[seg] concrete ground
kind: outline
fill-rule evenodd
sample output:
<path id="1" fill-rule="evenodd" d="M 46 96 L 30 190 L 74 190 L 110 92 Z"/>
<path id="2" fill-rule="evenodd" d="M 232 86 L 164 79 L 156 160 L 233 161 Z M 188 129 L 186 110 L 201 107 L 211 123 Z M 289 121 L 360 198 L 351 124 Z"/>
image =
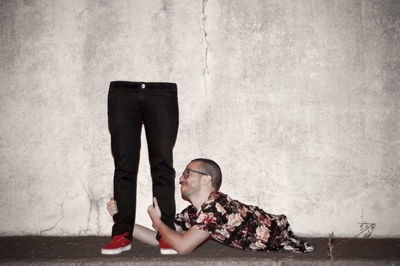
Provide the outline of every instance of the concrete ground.
<path id="1" fill-rule="evenodd" d="M 327 238 L 319 238 L 305 239 L 311 242 L 315 248 L 314 253 L 306 254 L 275 252 L 258 252 L 244 251 L 228 247 L 210 240 L 188 255 L 174 255 L 164 256 L 160 254 L 158 249 L 134 241 L 132 250 L 123 253 L 119 255 L 107 256 L 100 254 L 100 250 L 111 238 L 94 236 L 88 237 L 56 237 L 23 236 L 19 237 L 0 237 L 0 265 L 131 265 L 247 265 L 331 265 L 328 255 Z M 400 265 L 400 239 L 354 239 L 348 242 L 343 239 L 336 239 L 333 254 L 334 258 L 333 265 Z"/>

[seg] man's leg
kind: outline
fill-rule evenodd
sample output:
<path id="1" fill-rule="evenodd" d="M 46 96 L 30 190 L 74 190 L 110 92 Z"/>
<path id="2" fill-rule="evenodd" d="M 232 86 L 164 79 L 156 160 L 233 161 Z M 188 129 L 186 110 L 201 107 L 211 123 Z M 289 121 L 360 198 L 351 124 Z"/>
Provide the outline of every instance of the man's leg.
<path id="1" fill-rule="evenodd" d="M 149 159 L 151 167 L 151 172 L 153 184 L 153 196 L 157 198 L 162 215 L 161 220 L 171 228 L 175 230 L 174 223 L 174 218 L 176 213 L 175 200 L 174 196 L 175 192 L 175 171 L 173 167 L 173 148 L 176 140 L 179 120 L 179 116 L 177 96 L 176 84 L 168 83 L 156 84 L 148 83 L 145 88 L 144 115 L 144 122 L 149 153 Z"/>
<path id="2" fill-rule="evenodd" d="M 141 242 L 155 247 L 159 247 L 159 244 L 157 240 L 156 239 L 156 233 L 155 231 L 141 225 L 137 224 L 135 224 L 133 234 L 133 238 Z"/>
<path id="3" fill-rule="evenodd" d="M 114 181 L 114 197 L 117 202 L 118 208 L 118 214 L 114 216 L 115 223 L 112 230 L 112 236 L 120 235 L 128 232 L 127 239 L 131 240 L 133 228 L 135 220 L 136 200 L 136 191 L 137 175 L 140 152 L 140 138 L 142 123 L 142 118 L 138 88 L 131 86 L 129 82 L 111 82 L 108 100 L 108 108 L 109 128 L 111 135 L 111 148 L 114 159 L 115 166 Z"/>

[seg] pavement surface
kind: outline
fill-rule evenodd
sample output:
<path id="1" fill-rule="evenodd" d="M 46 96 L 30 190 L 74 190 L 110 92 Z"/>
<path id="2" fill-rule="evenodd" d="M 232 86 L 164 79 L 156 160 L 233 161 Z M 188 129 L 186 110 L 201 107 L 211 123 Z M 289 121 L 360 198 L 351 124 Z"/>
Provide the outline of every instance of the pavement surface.
<path id="1" fill-rule="evenodd" d="M 0 237 L 0 265 L 131 265 L 224 265 L 343 265 L 400 265 L 400 239 L 355 239 L 348 241 L 344 239 L 335 239 L 335 245 L 333 251 L 333 263 L 328 256 L 328 238 L 303 238 L 314 245 L 316 251 L 307 254 L 297 253 L 287 253 L 279 251 L 264 252 L 256 251 L 244 251 L 226 246 L 210 240 L 205 243 L 189 255 L 161 255 L 158 249 L 133 240 L 132 250 L 124 252 L 118 255 L 100 255 L 101 247 L 108 243 L 111 238 L 98 236 L 80 237 L 54 237 L 32 236 L 19 236 L 17 237 Z"/>

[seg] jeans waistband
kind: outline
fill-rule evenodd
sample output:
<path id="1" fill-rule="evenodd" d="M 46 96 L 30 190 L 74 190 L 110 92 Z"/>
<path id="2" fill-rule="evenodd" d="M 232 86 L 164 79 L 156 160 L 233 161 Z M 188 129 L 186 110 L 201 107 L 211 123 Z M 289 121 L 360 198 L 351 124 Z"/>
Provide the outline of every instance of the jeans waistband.
<path id="1" fill-rule="evenodd" d="M 113 81 L 111 82 L 110 83 L 110 89 L 113 88 L 119 89 L 134 90 L 160 90 L 177 91 L 177 87 L 176 83 L 162 82 L 145 82 L 125 81 Z"/>

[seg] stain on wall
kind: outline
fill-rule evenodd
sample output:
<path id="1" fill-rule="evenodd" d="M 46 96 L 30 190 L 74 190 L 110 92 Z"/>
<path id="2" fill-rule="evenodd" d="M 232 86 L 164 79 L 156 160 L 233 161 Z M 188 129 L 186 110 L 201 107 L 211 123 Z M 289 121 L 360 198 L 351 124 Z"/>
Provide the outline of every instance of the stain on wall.
<path id="1" fill-rule="evenodd" d="M 110 235 L 112 222 L 104 207 L 112 193 L 113 165 L 107 121 L 106 99 L 109 82 L 113 80 L 162 81 L 177 82 L 179 92 L 180 126 L 174 153 L 175 167 L 179 175 L 190 160 L 196 157 L 210 157 L 222 166 L 223 182 L 221 190 L 244 202 L 263 207 L 266 212 L 287 214 L 296 234 L 307 236 L 326 236 L 333 230 L 337 236 L 352 236 L 358 233 L 361 220 L 378 224 L 373 236 L 400 237 L 400 55 L 400 2 L 376 0 L 326 1 L 236 1 L 221 0 L 95 1 L 40 1 L 0 1 L 0 83 L 1 158 L 0 163 L 0 211 L 8 218 L 0 220 L 0 235 Z M 138 188 L 137 223 L 150 226 L 146 211 L 152 197 L 146 142 L 143 133 Z M 177 181 L 177 211 L 188 205 L 180 197 Z"/>

